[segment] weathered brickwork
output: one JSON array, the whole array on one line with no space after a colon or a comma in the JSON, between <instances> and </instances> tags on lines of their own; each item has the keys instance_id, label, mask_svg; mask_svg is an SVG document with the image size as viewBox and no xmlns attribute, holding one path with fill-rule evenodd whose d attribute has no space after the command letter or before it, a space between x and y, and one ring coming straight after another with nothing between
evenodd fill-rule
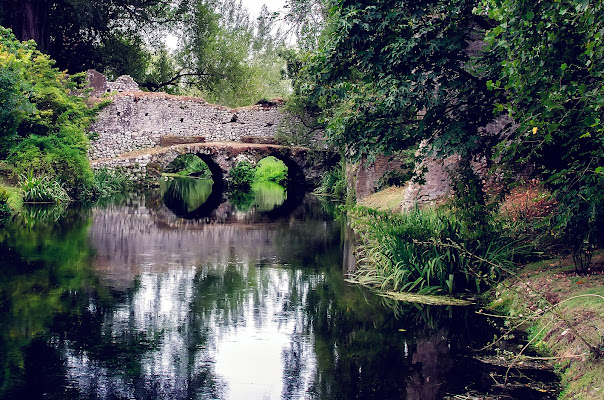
<instances>
[{"instance_id":1,"label":"weathered brickwork","mask_svg":"<svg viewBox=\"0 0 604 400\"><path fill-rule=\"evenodd\" d=\"M277 106L266 107L259 105L236 109L212 105L198 98L175 96L161 93L123 92L111 96L112 103L101 111L96 122L91 128L93 138L89 154L91 160L114 158L132 151L159 146L163 136L203 137L206 142L221 141L242 141L242 138L260 138L273 139L279 129L295 129L297 117L283 111Z\"/></svg>"}]
</instances>

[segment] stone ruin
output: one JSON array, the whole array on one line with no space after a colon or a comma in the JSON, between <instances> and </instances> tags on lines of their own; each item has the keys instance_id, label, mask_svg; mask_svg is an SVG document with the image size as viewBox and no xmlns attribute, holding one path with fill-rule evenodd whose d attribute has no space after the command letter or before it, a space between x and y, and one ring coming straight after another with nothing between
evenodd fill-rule
<instances>
[{"instance_id":1,"label":"stone ruin","mask_svg":"<svg viewBox=\"0 0 604 400\"><path fill-rule=\"evenodd\" d=\"M90 93L90 97L100 98L104 95L116 92L120 93L121 92L140 91L139 85L135 82L133 78L127 75L120 76L113 82L108 81L107 77L94 69L89 69L86 73L89 86L92 90Z\"/></svg>"}]
</instances>

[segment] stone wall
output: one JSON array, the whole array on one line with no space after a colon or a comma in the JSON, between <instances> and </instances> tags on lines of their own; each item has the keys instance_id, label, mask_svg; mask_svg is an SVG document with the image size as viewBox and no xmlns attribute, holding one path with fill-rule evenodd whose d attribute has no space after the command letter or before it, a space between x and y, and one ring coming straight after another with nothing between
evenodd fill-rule
<instances>
[{"instance_id":1,"label":"stone wall","mask_svg":"<svg viewBox=\"0 0 604 400\"><path fill-rule=\"evenodd\" d=\"M126 75L121 76L111 83L103 74L93 69L87 71L87 77L88 85L91 90L89 96L93 98L99 98L110 93L115 92L136 91L140 90L138 85L130 76Z\"/></svg>"},{"instance_id":2,"label":"stone wall","mask_svg":"<svg viewBox=\"0 0 604 400\"><path fill-rule=\"evenodd\" d=\"M212 105L199 98L167 95L163 93L123 92L111 96L112 103L101 111L91 129L93 139L89 153L90 160L115 158L125 153L159 146L163 136L203 137L206 142L221 141L240 141L244 138L260 138L273 139L279 129L286 130L299 129L298 117L281 110L278 105L263 106L259 105L236 109Z\"/></svg>"},{"instance_id":3,"label":"stone wall","mask_svg":"<svg viewBox=\"0 0 604 400\"><path fill-rule=\"evenodd\" d=\"M403 162L401 159L384 156L377 156L373 163L367 164L363 161L355 165L347 165L348 187L353 190L357 201L358 201L376 192L381 178L390 171L402 172L401 166Z\"/></svg>"}]
</instances>

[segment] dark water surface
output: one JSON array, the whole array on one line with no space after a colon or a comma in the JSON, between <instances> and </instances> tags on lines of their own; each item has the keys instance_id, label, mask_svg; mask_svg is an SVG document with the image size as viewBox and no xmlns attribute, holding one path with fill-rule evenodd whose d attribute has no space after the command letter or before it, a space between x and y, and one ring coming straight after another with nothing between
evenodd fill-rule
<instances>
[{"instance_id":1,"label":"dark water surface","mask_svg":"<svg viewBox=\"0 0 604 400\"><path fill-rule=\"evenodd\" d=\"M344 274L353 262L345 225L328 217L311 197L299 201L297 207L271 214L267 204L281 205L277 189L271 188L245 213L228 203L222 203L205 218L189 220L177 217L163 202L161 193L131 196L89 209L28 209L0 234L0 398L7 399L439 399L448 394L493 387L490 372L472 358L468 348L492 338L492 328L469 308L395 306L361 288L344 283ZM506 398L532 399L538 394L521 390Z\"/></svg>"}]
</instances>

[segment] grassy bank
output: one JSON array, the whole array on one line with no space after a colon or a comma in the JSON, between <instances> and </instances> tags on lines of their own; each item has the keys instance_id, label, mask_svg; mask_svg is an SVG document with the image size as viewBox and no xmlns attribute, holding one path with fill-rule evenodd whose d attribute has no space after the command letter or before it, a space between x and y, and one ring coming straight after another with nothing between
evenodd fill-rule
<instances>
[{"instance_id":1,"label":"grassy bank","mask_svg":"<svg viewBox=\"0 0 604 400\"><path fill-rule=\"evenodd\" d=\"M493 291L494 297L490 308L510 316L510 326L518 325L529 334L529 343L536 348L552 363L561 375L563 388L560 399L571 399L600 400L604 399L604 358L596 356L595 352L604 352L604 252L594 256L592 267L588 275L576 275L571 257L543 261L529 265L520 270L517 276L504 281ZM523 362L523 356L519 356L514 362Z\"/></svg>"},{"instance_id":2,"label":"grassy bank","mask_svg":"<svg viewBox=\"0 0 604 400\"><path fill-rule=\"evenodd\" d=\"M493 288L484 294L486 302L490 302L488 313L506 315L506 325L512 333L516 328L528 333L528 347L532 347L560 373L563 389L559 399L570 400L604 400L604 283L604 252L593 255L591 268L583 274L576 274L572 256L541 261L518 268L513 264L501 265L501 259L512 260L513 250L501 245L506 254L491 259L493 263L505 267L501 274L508 277L494 288L492 278L501 278L490 273L487 279ZM426 287L439 294L446 293L446 285L439 281L438 275L446 276L464 271L468 278L477 272L485 275L475 257L468 258L463 249L471 243L459 228L454 215L447 213L445 209L430 209L414 210L404 215L397 213L403 192L400 188L390 188L364 199L361 204L371 209L356 208L349 211L352 223L364 243L357 251L362 258L359 267L362 279L375 279L374 287L383 290L407 290L406 281L420 282L419 287L410 287L417 292ZM508 198L495 220L500 222L496 231L515 239L511 243L512 247L525 246L535 251L544 249L536 245L540 241L532 241L540 231L538 220L551 212L551 202L544 201L540 191L525 189ZM526 348L514 353L502 354L506 364L531 363L531 359L524 355L529 352ZM523 219L527 233L518 237L505 221L517 221L521 212L528 217ZM449 250L457 250L453 257L446 257ZM479 256L482 261L490 257L486 253ZM446 244L456 243L461 246L442 246ZM464 259L471 264L460 263Z\"/></svg>"}]
</instances>

